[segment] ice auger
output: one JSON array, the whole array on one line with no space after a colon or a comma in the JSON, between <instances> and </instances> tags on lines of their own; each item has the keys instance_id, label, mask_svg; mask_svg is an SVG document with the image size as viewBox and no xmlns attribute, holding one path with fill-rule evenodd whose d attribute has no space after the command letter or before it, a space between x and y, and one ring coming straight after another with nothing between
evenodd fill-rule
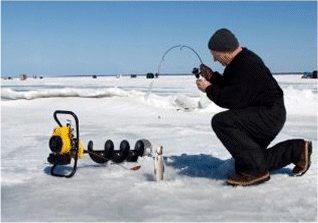
<instances>
[{"instance_id":1,"label":"ice auger","mask_svg":"<svg viewBox=\"0 0 318 223\"><path fill-rule=\"evenodd\" d=\"M87 149L86 151L79 139L79 121L76 115L71 111L58 110L54 112L53 116L58 125L53 131L53 133L49 141L49 147L52 153L50 153L47 159L49 163L54 165L51 169L51 174L54 176L70 178L76 173L78 159L82 158L85 153L88 153L91 159L95 162L101 164L111 160L115 163L120 163L126 160L128 162L136 162L139 156L149 155L151 152L151 144L148 140L144 139L139 140L136 142L134 150L130 150L130 146L128 140L123 140L120 144L120 149L115 151L113 140L107 140L104 147L104 150L93 150L93 141L89 141ZM75 121L75 134L70 121L64 126L63 126L57 116L62 114L72 116ZM56 167L61 165L63 166L71 164L73 159L73 166L71 171L67 174L56 172Z\"/></svg>"}]
</instances>

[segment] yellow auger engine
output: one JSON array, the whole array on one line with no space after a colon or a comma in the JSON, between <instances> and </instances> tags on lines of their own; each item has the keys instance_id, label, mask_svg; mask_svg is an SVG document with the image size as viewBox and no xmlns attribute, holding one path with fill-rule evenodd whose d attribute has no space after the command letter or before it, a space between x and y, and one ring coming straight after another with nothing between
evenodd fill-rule
<instances>
[{"instance_id":1,"label":"yellow auger engine","mask_svg":"<svg viewBox=\"0 0 318 223\"><path fill-rule=\"evenodd\" d=\"M49 163L54 165L51 169L51 174L54 176L64 177L68 178L73 176L76 172L78 159L82 158L83 154L87 152L92 160L97 163L104 163L110 160L116 163L120 163L126 160L128 162L136 162L139 156L149 155L151 152L151 143L145 139L137 140L134 150L130 150L130 146L127 140L123 140L120 144L120 150L114 150L114 144L111 140L107 140L105 144L104 150L93 150L93 142L89 140L88 146L88 150L85 150L79 139L79 121L76 115L71 111L66 111L58 110L54 112L53 116L59 127L54 128L53 133L49 141L49 147L52 151L47 159ZM57 116L59 114L72 115L75 121L75 130L76 134L74 136L74 130L71 125L71 123L67 123L67 125L63 126ZM69 173L65 174L60 172L55 169L61 165L67 165L71 164L73 158L73 168ZM132 168L133 171L141 167L137 167Z\"/></svg>"},{"instance_id":2,"label":"yellow auger engine","mask_svg":"<svg viewBox=\"0 0 318 223\"><path fill-rule=\"evenodd\" d=\"M51 169L51 174L54 176L67 177L71 177L75 174L77 166L77 160L82 157L83 153L84 153L84 149L82 145L79 141L79 123L77 116L73 112L69 111L64 111L59 110L55 111L53 116L55 120L59 126L53 129L53 133L49 141L49 146L52 152L47 159L49 163L53 164L53 167ZM74 130L71 126L71 123L69 123L65 126L62 125L57 116L59 114L65 114L73 116L75 121L76 137L74 135ZM74 163L72 171L68 174L62 174L55 171L56 167L59 165L66 165L71 164L71 159L74 159Z\"/></svg>"}]
</instances>

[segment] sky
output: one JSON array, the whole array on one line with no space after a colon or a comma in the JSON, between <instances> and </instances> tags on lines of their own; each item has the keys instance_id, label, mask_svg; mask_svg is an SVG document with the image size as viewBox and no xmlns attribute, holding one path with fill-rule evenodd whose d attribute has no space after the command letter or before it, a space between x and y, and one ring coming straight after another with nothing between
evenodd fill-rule
<instances>
[{"instance_id":1,"label":"sky","mask_svg":"<svg viewBox=\"0 0 318 223\"><path fill-rule=\"evenodd\" d=\"M1 1L1 72L2 76L25 74L32 75L81 75L144 74L150 72L163 74L168 73L191 73L192 69L201 65L198 58L189 48L175 48L169 52L161 63L164 53L171 47L182 44L193 48L200 56L205 64L217 71L222 72L225 68L213 61L207 46L208 41L215 31L221 28L227 28L235 34L241 46L246 47L260 56L272 72L303 72L317 70L317 2L313 1L202 1L139 1L99 1L95 2L85 1L36 1Z\"/></svg>"}]
</instances>

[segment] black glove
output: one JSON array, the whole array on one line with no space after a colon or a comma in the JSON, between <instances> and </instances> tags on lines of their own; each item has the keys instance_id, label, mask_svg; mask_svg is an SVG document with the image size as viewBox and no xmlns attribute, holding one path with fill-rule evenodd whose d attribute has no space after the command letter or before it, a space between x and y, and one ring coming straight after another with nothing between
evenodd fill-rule
<instances>
[{"instance_id":1,"label":"black glove","mask_svg":"<svg viewBox=\"0 0 318 223\"><path fill-rule=\"evenodd\" d=\"M200 67L200 75L205 78L205 79L211 83L212 78L213 74L213 73L212 69L207 66L203 64L201 64Z\"/></svg>"}]
</instances>

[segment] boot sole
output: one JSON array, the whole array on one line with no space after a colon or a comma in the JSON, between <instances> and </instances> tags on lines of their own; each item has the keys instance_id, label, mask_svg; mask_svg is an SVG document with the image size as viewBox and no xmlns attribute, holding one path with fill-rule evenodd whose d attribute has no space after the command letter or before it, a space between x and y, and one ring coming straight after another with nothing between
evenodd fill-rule
<instances>
[{"instance_id":1,"label":"boot sole","mask_svg":"<svg viewBox=\"0 0 318 223\"><path fill-rule=\"evenodd\" d=\"M228 180L226 181L227 185L236 186L248 186L257 185L265 182L269 180L270 180L270 175L268 174L269 175L264 175L263 177L253 180L252 180L248 182L240 182Z\"/></svg>"}]
</instances>

